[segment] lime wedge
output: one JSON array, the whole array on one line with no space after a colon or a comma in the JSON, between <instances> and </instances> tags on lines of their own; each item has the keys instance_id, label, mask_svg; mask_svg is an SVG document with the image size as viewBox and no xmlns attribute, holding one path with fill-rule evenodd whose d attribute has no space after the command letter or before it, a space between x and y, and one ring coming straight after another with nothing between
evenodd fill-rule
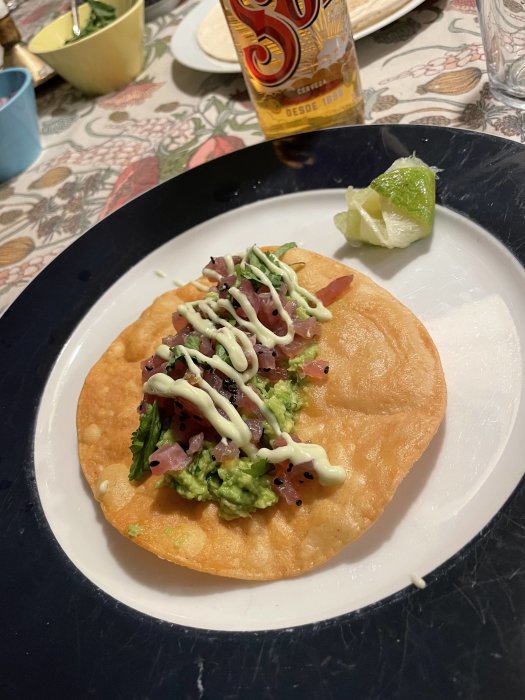
<instances>
[{"instance_id":1,"label":"lime wedge","mask_svg":"<svg viewBox=\"0 0 525 700\"><path fill-rule=\"evenodd\" d=\"M389 248L404 248L417 240L428 236L432 231L435 209L435 172L416 156L396 160L387 171L373 180L369 187L360 189L349 187L346 194L347 211L335 214L334 223L350 242L357 244L364 242Z\"/></svg>"}]
</instances>

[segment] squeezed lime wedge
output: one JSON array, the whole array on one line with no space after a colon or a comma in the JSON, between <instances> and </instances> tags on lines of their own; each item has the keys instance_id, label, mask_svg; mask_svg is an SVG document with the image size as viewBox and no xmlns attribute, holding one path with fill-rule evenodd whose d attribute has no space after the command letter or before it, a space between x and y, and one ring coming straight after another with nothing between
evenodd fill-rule
<instances>
[{"instance_id":1,"label":"squeezed lime wedge","mask_svg":"<svg viewBox=\"0 0 525 700\"><path fill-rule=\"evenodd\" d=\"M346 195L347 211L335 214L334 223L350 242L357 244L364 242L389 248L404 248L419 239L429 236L432 232L435 210L435 171L415 156L397 159L386 172L376 177L367 188L348 188Z\"/></svg>"}]
</instances>

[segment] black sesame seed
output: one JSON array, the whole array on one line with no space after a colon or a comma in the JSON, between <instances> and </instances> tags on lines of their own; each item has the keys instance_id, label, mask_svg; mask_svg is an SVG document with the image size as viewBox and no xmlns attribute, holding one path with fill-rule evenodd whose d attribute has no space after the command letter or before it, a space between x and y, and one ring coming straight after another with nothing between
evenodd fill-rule
<instances>
[{"instance_id":1,"label":"black sesame seed","mask_svg":"<svg viewBox=\"0 0 525 700\"><path fill-rule=\"evenodd\" d=\"M270 372L270 369L272 368L263 368L263 372Z\"/></svg>"},{"instance_id":2,"label":"black sesame seed","mask_svg":"<svg viewBox=\"0 0 525 700\"><path fill-rule=\"evenodd\" d=\"M152 371L153 369L153 367L148 365L146 365L145 368L147 371Z\"/></svg>"},{"instance_id":3,"label":"black sesame seed","mask_svg":"<svg viewBox=\"0 0 525 700\"><path fill-rule=\"evenodd\" d=\"M283 481L281 479L277 478L274 479L274 484L278 486L282 485L283 483Z\"/></svg>"},{"instance_id":4,"label":"black sesame seed","mask_svg":"<svg viewBox=\"0 0 525 700\"><path fill-rule=\"evenodd\" d=\"M296 504L299 508L302 504L302 501L303 500L299 499L297 501L296 499Z\"/></svg>"},{"instance_id":5,"label":"black sesame seed","mask_svg":"<svg viewBox=\"0 0 525 700\"><path fill-rule=\"evenodd\" d=\"M328 374L329 370L329 368L330 367L326 366L323 371L325 373L323 374Z\"/></svg>"},{"instance_id":6,"label":"black sesame seed","mask_svg":"<svg viewBox=\"0 0 525 700\"><path fill-rule=\"evenodd\" d=\"M291 472L291 471L293 468L293 463L289 463L287 468L287 472Z\"/></svg>"},{"instance_id":7,"label":"black sesame seed","mask_svg":"<svg viewBox=\"0 0 525 700\"><path fill-rule=\"evenodd\" d=\"M154 467L159 465L160 462L157 460L152 460L149 464Z\"/></svg>"},{"instance_id":8,"label":"black sesame seed","mask_svg":"<svg viewBox=\"0 0 525 700\"><path fill-rule=\"evenodd\" d=\"M233 308L240 308L240 304L238 300L234 299L232 303Z\"/></svg>"},{"instance_id":9,"label":"black sesame seed","mask_svg":"<svg viewBox=\"0 0 525 700\"><path fill-rule=\"evenodd\" d=\"M313 480L314 478L312 474L306 471L305 473L304 471L304 477L309 480Z\"/></svg>"},{"instance_id":10,"label":"black sesame seed","mask_svg":"<svg viewBox=\"0 0 525 700\"><path fill-rule=\"evenodd\" d=\"M216 262L214 257L212 256L210 256L210 261L211 259L212 264L216 264L214 263Z\"/></svg>"},{"instance_id":11,"label":"black sesame seed","mask_svg":"<svg viewBox=\"0 0 525 700\"><path fill-rule=\"evenodd\" d=\"M275 309L272 311L272 315L275 316L277 316L279 312L277 311L279 310Z\"/></svg>"},{"instance_id":12,"label":"black sesame seed","mask_svg":"<svg viewBox=\"0 0 525 700\"><path fill-rule=\"evenodd\" d=\"M198 415L193 415L193 419L197 421L201 421L202 419L202 417Z\"/></svg>"},{"instance_id":13,"label":"black sesame seed","mask_svg":"<svg viewBox=\"0 0 525 700\"><path fill-rule=\"evenodd\" d=\"M276 350L272 351L272 356L275 357L277 356L277 352L275 351Z\"/></svg>"},{"instance_id":14,"label":"black sesame seed","mask_svg":"<svg viewBox=\"0 0 525 700\"><path fill-rule=\"evenodd\" d=\"M175 401L175 406L180 409L182 410L183 408L183 404L179 401Z\"/></svg>"},{"instance_id":15,"label":"black sesame seed","mask_svg":"<svg viewBox=\"0 0 525 700\"><path fill-rule=\"evenodd\" d=\"M187 420L189 416L188 415L186 412L182 412L179 417L182 422Z\"/></svg>"}]
</instances>

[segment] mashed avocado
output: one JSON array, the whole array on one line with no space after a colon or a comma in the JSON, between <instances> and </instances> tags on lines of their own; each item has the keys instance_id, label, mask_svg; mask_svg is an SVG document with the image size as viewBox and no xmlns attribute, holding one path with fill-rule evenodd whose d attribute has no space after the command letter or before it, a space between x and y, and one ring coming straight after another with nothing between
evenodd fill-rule
<instances>
[{"instance_id":1,"label":"mashed avocado","mask_svg":"<svg viewBox=\"0 0 525 700\"><path fill-rule=\"evenodd\" d=\"M184 499L202 501L214 500L218 503L220 515L226 519L245 517L257 509L263 509L276 504L278 497L271 487L271 480L265 475L269 465L263 460L244 457L220 465L212 455L213 445L205 443L202 449L197 453L188 467L179 471L166 473L157 486L167 485L175 489ZM293 432L297 414L303 404L300 394L301 381L297 376L297 369L317 355L317 347L314 343L300 355L289 361L290 378L273 383L259 376L254 377L250 383L257 391L275 417L281 430L288 433ZM152 442L158 448L176 442L176 435L171 426L162 432L160 421L157 416L155 403L141 419L141 426L134 436L135 451L141 453L137 456L143 461L144 444ZM266 421L263 426L265 441L268 446L276 434ZM151 430L151 423L155 423L155 432ZM133 531L130 536L138 534ZM151 453L153 446L147 453Z\"/></svg>"},{"instance_id":2,"label":"mashed avocado","mask_svg":"<svg viewBox=\"0 0 525 700\"><path fill-rule=\"evenodd\" d=\"M218 465L212 455L212 451L210 446L206 446L198 453L189 466L180 471L170 473L166 478L167 483L174 488L183 497L190 500L204 501L212 499L212 495L209 490L208 485L208 480L211 475L217 471Z\"/></svg>"},{"instance_id":3,"label":"mashed avocado","mask_svg":"<svg viewBox=\"0 0 525 700\"><path fill-rule=\"evenodd\" d=\"M278 497L271 487L271 482L266 473L269 464L264 460L253 460L248 457L244 457L221 464L214 459L212 453L213 446L206 442L200 452L195 456L190 465L183 470L166 474L163 482L175 489L185 499L201 501L215 500L218 504L220 514L225 520L248 516L257 509L264 509L277 503ZM303 405L297 379L280 380L273 384L267 380L255 376L253 384L278 421L281 430L288 432L293 431L297 413ZM163 432L157 444L158 447L175 441L173 433L169 429ZM269 425L265 422L264 433L269 441L275 436Z\"/></svg>"},{"instance_id":4,"label":"mashed avocado","mask_svg":"<svg viewBox=\"0 0 525 700\"><path fill-rule=\"evenodd\" d=\"M218 502L220 515L225 519L244 518L257 509L264 509L276 503L278 498L271 488L270 479L265 475L269 464L264 460L252 460L246 457L236 459L221 465L213 458L211 445L206 445L186 469L165 475L165 483L174 488L183 498L200 501L214 500Z\"/></svg>"},{"instance_id":5,"label":"mashed avocado","mask_svg":"<svg viewBox=\"0 0 525 700\"><path fill-rule=\"evenodd\" d=\"M267 406L275 416L280 428L284 432L289 432L293 430L295 424L296 416L303 404L299 391L299 384L297 379L279 380L274 384L257 376L251 382L253 387L257 390ZM269 424L265 422L264 427L264 434L269 440L273 439L275 435Z\"/></svg>"},{"instance_id":6,"label":"mashed avocado","mask_svg":"<svg viewBox=\"0 0 525 700\"><path fill-rule=\"evenodd\" d=\"M318 349L315 343L310 346L302 353L293 358L289 359L288 368L290 372L296 372L303 367L306 362L316 359Z\"/></svg>"},{"instance_id":7,"label":"mashed avocado","mask_svg":"<svg viewBox=\"0 0 525 700\"><path fill-rule=\"evenodd\" d=\"M277 503L278 497L271 488L269 477L265 473L257 474L257 465L263 463L264 459L254 463L248 458L242 458L225 464L218 469L217 473L210 478L208 484L213 498L219 502L219 513L226 520L247 516L257 509L264 509ZM262 467L265 472L268 466L265 462Z\"/></svg>"},{"instance_id":8,"label":"mashed avocado","mask_svg":"<svg viewBox=\"0 0 525 700\"><path fill-rule=\"evenodd\" d=\"M270 388L265 399L265 403L274 415L282 431L289 433L293 431L296 415L303 404L299 394L298 388L295 382L291 380L279 380ZM269 425L265 425L264 432L271 439L275 436Z\"/></svg>"}]
</instances>

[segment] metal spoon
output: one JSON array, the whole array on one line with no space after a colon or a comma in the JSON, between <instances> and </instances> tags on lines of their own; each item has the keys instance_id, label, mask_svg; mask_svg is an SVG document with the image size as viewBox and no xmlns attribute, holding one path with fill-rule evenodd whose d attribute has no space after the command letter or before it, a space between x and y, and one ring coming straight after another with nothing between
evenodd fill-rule
<instances>
[{"instance_id":1,"label":"metal spoon","mask_svg":"<svg viewBox=\"0 0 525 700\"><path fill-rule=\"evenodd\" d=\"M71 11L73 22L72 30L75 37L77 37L80 35L81 29L80 31L78 12L78 0L71 0Z\"/></svg>"}]
</instances>

